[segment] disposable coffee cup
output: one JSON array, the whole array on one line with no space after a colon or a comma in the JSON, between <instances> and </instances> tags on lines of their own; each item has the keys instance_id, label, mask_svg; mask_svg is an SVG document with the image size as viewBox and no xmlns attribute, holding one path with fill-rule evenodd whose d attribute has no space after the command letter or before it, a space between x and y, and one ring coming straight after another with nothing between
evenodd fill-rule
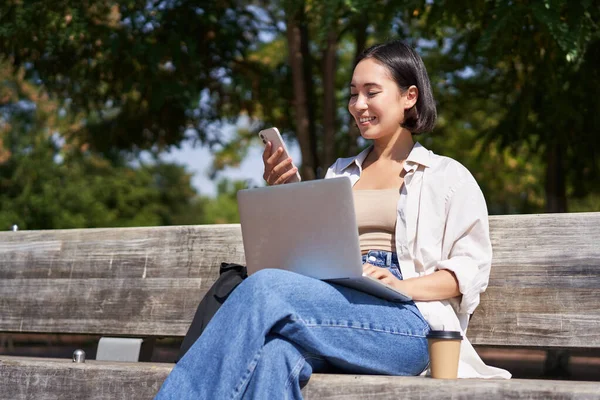
<instances>
[{"instance_id":1,"label":"disposable coffee cup","mask_svg":"<svg viewBox=\"0 0 600 400\"><path fill-rule=\"evenodd\" d=\"M430 370L432 378L445 379L457 379L461 342L463 338L460 331L447 331L433 330L427 335L430 360Z\"/></svg>"}]
</instances>

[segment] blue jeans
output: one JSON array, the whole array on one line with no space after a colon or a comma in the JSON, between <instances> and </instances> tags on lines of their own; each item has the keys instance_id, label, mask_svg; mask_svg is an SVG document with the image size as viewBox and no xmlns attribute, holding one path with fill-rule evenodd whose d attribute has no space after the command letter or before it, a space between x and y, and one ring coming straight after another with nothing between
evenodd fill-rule
<instances>
[{"instance_id":1,"label":"blue jeans","mask_svg":"<svg viewBox=\"0 0 600 400\"><path fill-rule=\"evenodd\" d=\"M359 291L283 270L265 269L250 276L237 287L215 315L202 335L173 369L155 399L161 400L168 399L302 399L301 386L308 381L312 372L337 372L361 374L419 375L429 364L426 336L430 328L413 302L397 303L384 300ZM377 266L399 269L384 252L367 261Z\"/></svg>"},{"instance_id":2,"label":"blue jeans","mask_svg":"<svg viewBox=\"0 0 600 400\"><path fill-rule=\"evenodd\" d=\"M362 260L363 264L368 262L368 263L378 267L382 267L386 268L396 277L401 280L403 279L400 269L397 254L393 252L384 251L380 250L371 250L362 256Z\"/></svg>"}]
</instances>

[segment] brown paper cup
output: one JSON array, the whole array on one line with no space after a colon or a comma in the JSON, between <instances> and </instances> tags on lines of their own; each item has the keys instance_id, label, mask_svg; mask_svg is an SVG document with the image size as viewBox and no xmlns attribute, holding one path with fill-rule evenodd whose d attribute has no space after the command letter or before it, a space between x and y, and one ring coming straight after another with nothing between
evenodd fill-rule
<instances>
[{"instance_id":1,"label":"brown paper cup","mask_svg":"<svg viewBox=\"0 0 600 400\"><path fill-rule=\"evenodd\" d=\"M430 362L430 369L432 378L445 379L457 379L462 333L458 331L430 331L427 337L429 350Z\"/></svg>"}]
</instances>

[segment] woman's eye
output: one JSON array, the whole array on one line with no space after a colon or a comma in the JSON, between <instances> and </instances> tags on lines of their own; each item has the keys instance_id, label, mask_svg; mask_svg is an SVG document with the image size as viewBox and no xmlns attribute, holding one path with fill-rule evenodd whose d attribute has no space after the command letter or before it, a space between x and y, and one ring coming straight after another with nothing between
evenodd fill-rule
<instances>
[{"instance_id":1,"label":"woman's eye","mask_svg":"<svg viewBox=\"0 0 600 400\"><path fill-rule=\"evenodd\" d=\"M350 94L350 98L353 98L357 97L358 94L354 93L356 94Z\"/></svg>"},{"instance_id":2,"label":"woman's eye","mask_svg":"<svg viewBox=\"0 0 600 400\"><path fill-rule=\"evenodd\" d=\"M381 92L369 92L368 95L369 97L373 97Z\"/></svg>"}]
</instances>

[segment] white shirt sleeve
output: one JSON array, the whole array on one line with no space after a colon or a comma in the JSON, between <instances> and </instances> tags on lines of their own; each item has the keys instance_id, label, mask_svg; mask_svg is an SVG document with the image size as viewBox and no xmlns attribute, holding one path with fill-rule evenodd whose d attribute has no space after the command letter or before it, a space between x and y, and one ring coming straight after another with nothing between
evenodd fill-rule
<instances>
[{"instance_id":1,"label":"white shirt sleeve","mask_svg":"<svg viewBox=\"0 0 600 400\"><path fill-rule=\"evenodd\" d=\"M492 256L492 250L489 232L488 213L484 197L478 185L471 175L461 180L448 199L446 207L447 211L446 224L443 241L443 259L437 264L437 269L446 269L452 271L457 279L462 297L457 313L473 314L480 301L480 294L486 290L489 279Z\"/></svg>"}]
</instances>

